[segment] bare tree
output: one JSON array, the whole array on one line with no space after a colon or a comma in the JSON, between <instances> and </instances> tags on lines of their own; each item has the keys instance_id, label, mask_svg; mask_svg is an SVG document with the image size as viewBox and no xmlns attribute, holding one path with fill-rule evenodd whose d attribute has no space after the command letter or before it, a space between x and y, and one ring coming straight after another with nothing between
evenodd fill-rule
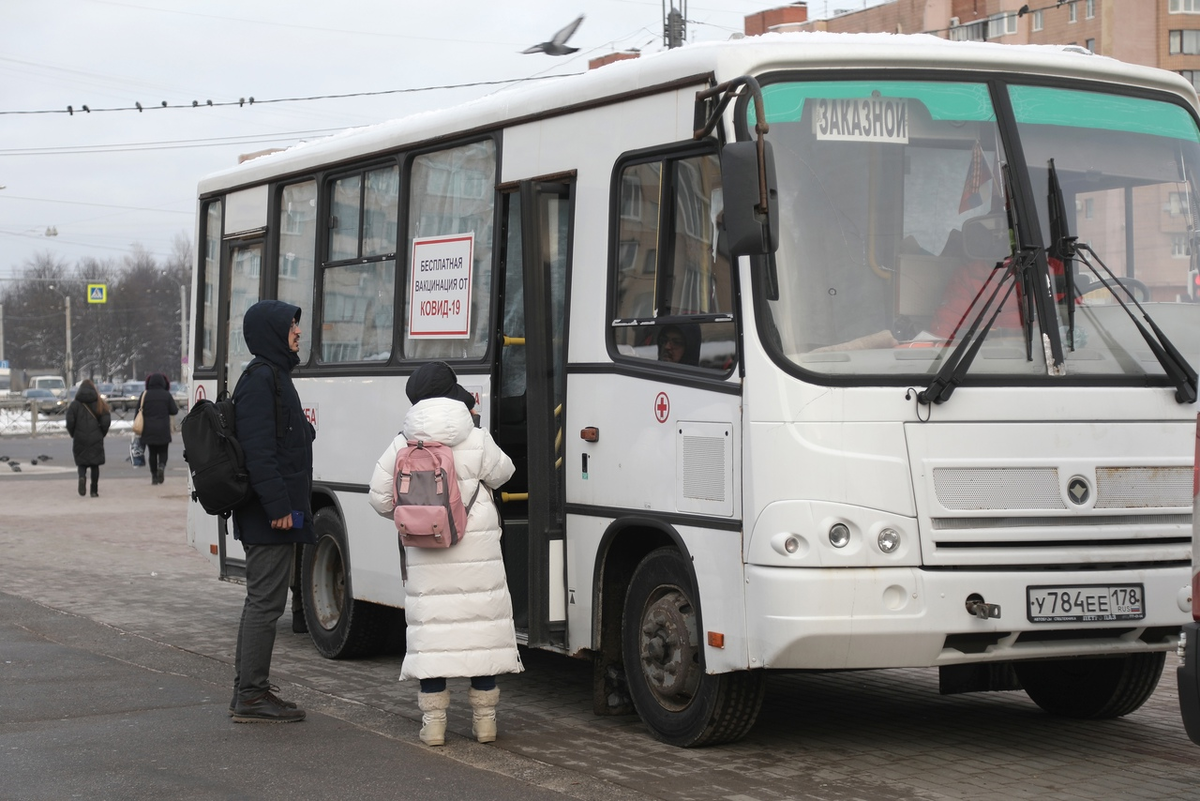
<instances>
[{"instance_id":1,"label":"bare tree","mask_svg":"<svg viewBox=\"0 0 1200 801\"><path fill-rule=\"evenodd\" d=\"M4 337L6 356L18 368L64 370L66 358L65 297L71 297L72 353L76 376L87 376L97 380L140 378L151 372L162 372L172 379L180 379L180 286L191 285L191 244L182 234L175 240L171 254L161 262L138 244L119 262L82 258L74 267L46 252L27 260L21 277L4 287L0 299L4 306ZM107 303L88 303L87 284L106 284Z\"/></svg>"}]
</instances>

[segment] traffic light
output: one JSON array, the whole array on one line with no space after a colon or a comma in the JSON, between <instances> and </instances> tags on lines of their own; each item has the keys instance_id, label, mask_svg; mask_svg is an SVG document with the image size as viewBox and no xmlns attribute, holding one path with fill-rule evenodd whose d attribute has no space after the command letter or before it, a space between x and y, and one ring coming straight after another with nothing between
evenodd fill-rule
<instances>
[{"instance_id":1,"label":"traffic light","mask_svg":"<svg viewBox=\"0 0 1200 801\"><path fill-rule=\"evenodd\" d=\"M1200 266L1194 265L1189 268L1187 290L1189 300L1195 302L1200 300Z\"/></svg>"}]
</instances>

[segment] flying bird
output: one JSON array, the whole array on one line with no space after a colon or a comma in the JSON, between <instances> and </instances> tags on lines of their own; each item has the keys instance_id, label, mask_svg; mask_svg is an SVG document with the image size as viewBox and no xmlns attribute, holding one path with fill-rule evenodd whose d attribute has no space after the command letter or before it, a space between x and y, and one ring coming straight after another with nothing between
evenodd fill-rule
<instances>
[{"instance_id":1,"label":"flying bird","mask_svg":"<svg viewBox=\"0 0 1200 801\"><path fill-rule=\"evenodd\" d=\"M575 32L583 21L585 14L580 16L554 34L552 38L548 41L540 43L521 52L524 54L543 53L554 56L560 56L577 52L579 48L566 46L566 42Z\"/></svg>"}]
</instances>

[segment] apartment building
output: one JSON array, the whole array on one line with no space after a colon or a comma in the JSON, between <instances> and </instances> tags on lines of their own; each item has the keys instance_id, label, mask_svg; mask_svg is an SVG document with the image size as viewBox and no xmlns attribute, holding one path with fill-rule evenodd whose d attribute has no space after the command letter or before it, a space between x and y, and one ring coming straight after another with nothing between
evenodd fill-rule
<instances>
[{"instance_id":1,"label":"apartment building","mask_svg":"<svg viewBox=\"0 0 1200 801\"><path fill-rule=\"evenodd\" d=\"M930 33L948 39L997 42L1007 44L1045 44L1074 45L1120 60L1179 72L1200 88L1200 0L1044 0L1026 3L1021 0L895 0L866 9L837 14L827 19L809 20L807 3L797 3L747 16L745 23L746 36L772 31L815 30L838 32Z\"/></svg>"}]
</instances>

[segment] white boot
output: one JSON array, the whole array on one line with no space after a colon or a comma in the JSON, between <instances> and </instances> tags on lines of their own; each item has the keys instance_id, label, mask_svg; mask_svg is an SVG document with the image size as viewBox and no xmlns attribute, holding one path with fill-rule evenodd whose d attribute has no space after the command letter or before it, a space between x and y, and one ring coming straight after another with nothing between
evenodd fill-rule
<instances>
[{"instance_id":1,"label":"white boot","mask_svg":"<svg viewBox=\"0 0 1200 801\"><path fill-rule=\"evenodd\" d=\"M449 693L447 689L436 693L419 692L418 697L418 705L422 712L422 727L419 734L421 741L430 746L440 746L444 744L447 724L447 715L446 711L449 705Z\"/></svg>"},{"instance_id":2,"label":"white boot","mask_svg":"<svg viewBox=\"0 0 1200 801\"><path fill-rule=\"evenodd\" d=\"M473 709L473 724L472 731L478 742L483 743L495 742L497 734L496 714L495 710L499 697L499 688L482 691L471 687L468 693L470 703Z\"/></svg>"}]
</instances>

